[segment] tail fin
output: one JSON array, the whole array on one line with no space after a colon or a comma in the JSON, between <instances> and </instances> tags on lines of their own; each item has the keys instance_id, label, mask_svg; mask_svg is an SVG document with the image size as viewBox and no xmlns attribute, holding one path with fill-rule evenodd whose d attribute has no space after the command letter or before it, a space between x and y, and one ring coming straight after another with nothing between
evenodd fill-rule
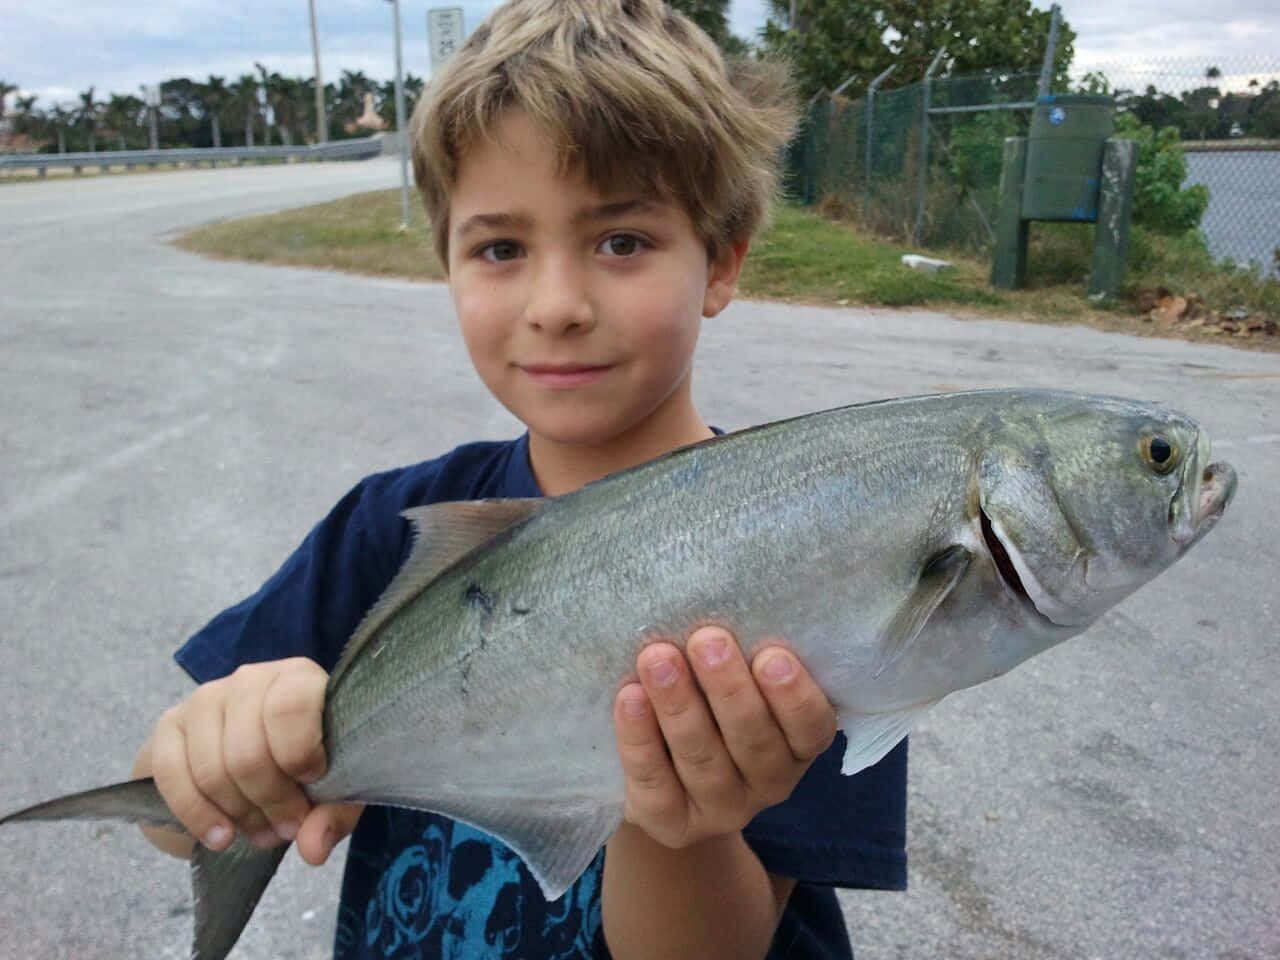
<instances>
[{"instance_id":1,"label":"tail fin","mask_svg":"<svg viewBox=\"0 0 1280 960\"><path fill-rule=\"evenodd\" d=\"M191 960L223 960L235 944L287 850L287 844L264 850L254 847L243 834L238 834L232 845L222 852L213 852L200 845L196 846L192 861L192 880L195 905L195 924Z\"/></svg>"},{"instance_id":2,"label":"tail fin","mask_svg":"<svg viewBox=\"0 0 1280 960\"><path fill-rule=\"evenodd\" d=\"M191 867L195 912L195 926L191 960L223 960L232 949L287 850L286 845L264 850L254 847L243 835L238 835L231 846L219 853L196 844ZM126 782L57 798L1 817L0 824L35 820L108 819L183 829L165 803L151 778Z\"/></svg>"},{"instance_id":3,"label":"tail fin","mask_svg":"<svg viewBox=\"0 0 1280 960\"><path fill-rule=\"evenodd\" d=\"M154 826L160 826L183 830L182 826L169 810L151 778L146 778L113 785L68 795L23 809L0 819L0 824L32 820L114 819Z\"/></svg>"}]
</instances>

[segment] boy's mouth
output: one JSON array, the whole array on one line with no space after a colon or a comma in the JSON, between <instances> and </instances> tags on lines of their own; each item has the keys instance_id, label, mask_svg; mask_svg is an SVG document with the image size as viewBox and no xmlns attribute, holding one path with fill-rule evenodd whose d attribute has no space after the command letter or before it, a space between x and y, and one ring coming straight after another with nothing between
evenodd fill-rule
<instances>
[{"instance_id":1,"label":"boy's mouth","mask_svg":"<svg viewBox=\"0 0 1280 960\"><path fill-rule=\"evenodd\" d=\"M611 369L613 365L559 364L520 365L520 369L540 385L553 389L567 389L581 386L594 382L602 377Z\"/></svg>"}]
</instances>

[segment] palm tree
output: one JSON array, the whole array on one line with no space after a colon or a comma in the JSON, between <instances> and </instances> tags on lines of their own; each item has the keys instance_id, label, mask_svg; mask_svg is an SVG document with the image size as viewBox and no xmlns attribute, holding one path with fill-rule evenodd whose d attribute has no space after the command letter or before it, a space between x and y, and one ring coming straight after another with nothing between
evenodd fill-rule
<instances>
[{"instance_id":1,"label":"palm tree","mask_svg":"<svg viewBox=\"0 0 1280 960\"><path fill-rule=\"evenodd\" d=\"M387 125L387 129L395 129L396 125L394 94L394 80L389 80L377 88L379 104L378 111L379 115ZM424 87L424 79L411 73L405 74L402 80L406 118L412 115L416 102Z\"/></svg>"},{"instance_id":2,"label":"palm tree","mask_svg":"<svg viewBox=\"0 0 1280 960\"><path fill-rule=\"evenodd\" d=\"M269 71L262 63L255 61L255 66L259 72L262 98L266 108L263 112L264 128L264 145L270 145L271 139L271 127L280 125L280 103L282 92L282 83L283 79L280 74Z\"/></svg>"},{"instance_id":3,"label":"palm tree","mask_svg":"<svg viewBox=\"0 0 1280 960\"><path fill-rule=\"evenodd\" d=\"M256 77L252 74L245 74L240 76L239 80L228 88L231 95L231 107L240 112L244 119L245 146L250 147L254 145L253 131L255 120L259 112L258 91L258 85Z\"/></svg>"},{"instance_id":4,"label":"palm tree","mask_svg":"<svg viewBox=\"0 0 1280 960\"><path fill-rule=\"evenodd\" d=\"M17 85L9 83L0 78L0 125L3 125L3 121L5 116L6 99L9 93L15 93L19 89Z\"/></svg>"},{"instance_id":5,"label":"palm tree","mask_svg":"<svg viewBox=\"0 0 1280 960\"><path fill-rule=\"evenodd\" d=\"M311 94L312 89L302 77L284 77L278 74L273 74L273 82L274 94L273 107L284 145L293 145L296 132L299 139L304 139L301 129L306 108L306 97Z\"/></svg>"},{"instance_id":6,"label":"palm tree","mask_svg":"<svg viewBox=\"0 0 1280 960\"><path fill-rule=\"evenodd\" d=\"M210 75L202 90L203 100L208 112L211 125L212 146L218 148L222 146L220 125L222 112L227 104L230 94L223 77Z\"/></svg>"},{"instance_id":7,"label":"palm tree","mask_svg":"<svg viewBox=\"0 0 1280 960\"><path fill-rule=\"evenodd\" d=\"M37 99L37 95L30 95L25 97L17 97L15 101L17 112L17 118L15 122L15 128L17 132L32 135L35 124L34 105Z\"/></svg>"},{"instance_id":8,"label":"palm tree","mask_svg":"<svg viewBox=\"0 0 1280 960\"><path fill-rule=\"evenodd\" d=\"M128 150L127 133L137 128L140 114L145 105L140 99L132 95L112 94L103 111L103 116L106 126L114 130L118 138L119 150Z\"/></svg>"},{"instance_id":9,"label":"palm tree","mask_svg":"<svg viewBox=\"0 0 1280 960\"><path fill-rule=\"evenodd\" d=\"M96 152L97 113L101 104L94 100L94 87L90 86L87 90L81 93L78 111L80 122L84 123L88 129L89 152Z\"/></svg>"},{"instance_id":10,"label":"palm tree","mask_svg":"<svg viewBox=\"0 0 1280 960\"><path fill-rule=\"evenodd\" d=\"M68 126L75 120L78 115L77 111L64 105L54 105L50 113L50 119L55 129L59 153L66 153L66 142L65 133Z\"/></svg>"},{"instance_id":11,"label":"palm tree","mask_svg":"<svg viewBox=\"0 0 1280 960\"><path fill-rule=\"evenodd\" d=\"M363 112L365 94L373 89L374 84L362 71L343 70L338 91L339 108L344 126L355 122Z\"/></svg>"}]
</instances>

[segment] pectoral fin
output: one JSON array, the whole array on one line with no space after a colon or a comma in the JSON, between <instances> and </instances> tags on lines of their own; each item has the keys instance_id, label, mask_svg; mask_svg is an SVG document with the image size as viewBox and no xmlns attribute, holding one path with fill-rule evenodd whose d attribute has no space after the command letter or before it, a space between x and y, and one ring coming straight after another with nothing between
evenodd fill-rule
<instances>
[{"instance_id":1,"label":"pectoral fin","mask_svg":"<svg viewBox=\"0 0 1280 960\"><path fill-rule=\"evenodd\" d=\"M967 569L974 554L966 548L957 544L949 547L930 558L922 568L913 589L901 604L884 630L882 638L882 656L873 676L878 677L901 658L919 634L930 617L957 584Z\"/></svg>"}]
</instances>

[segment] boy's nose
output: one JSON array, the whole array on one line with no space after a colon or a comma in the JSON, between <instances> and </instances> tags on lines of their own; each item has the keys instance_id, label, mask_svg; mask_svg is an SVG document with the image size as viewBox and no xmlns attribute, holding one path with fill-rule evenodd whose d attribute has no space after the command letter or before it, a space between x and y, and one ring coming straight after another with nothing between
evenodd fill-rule
<instances>
[{"instance_id":1,"label":"boy's nose","mask_svg":"<svg viewBox=\"0 0 1280 960\"><path fill-rule=\"evenodd\" d=\"M525 306L525 318L530 325L550 334L584 331L594 326L594 310L583 278L576 268L564 264L548 264L535 271L531 279Z\"/></svg>"}]
</instances>

